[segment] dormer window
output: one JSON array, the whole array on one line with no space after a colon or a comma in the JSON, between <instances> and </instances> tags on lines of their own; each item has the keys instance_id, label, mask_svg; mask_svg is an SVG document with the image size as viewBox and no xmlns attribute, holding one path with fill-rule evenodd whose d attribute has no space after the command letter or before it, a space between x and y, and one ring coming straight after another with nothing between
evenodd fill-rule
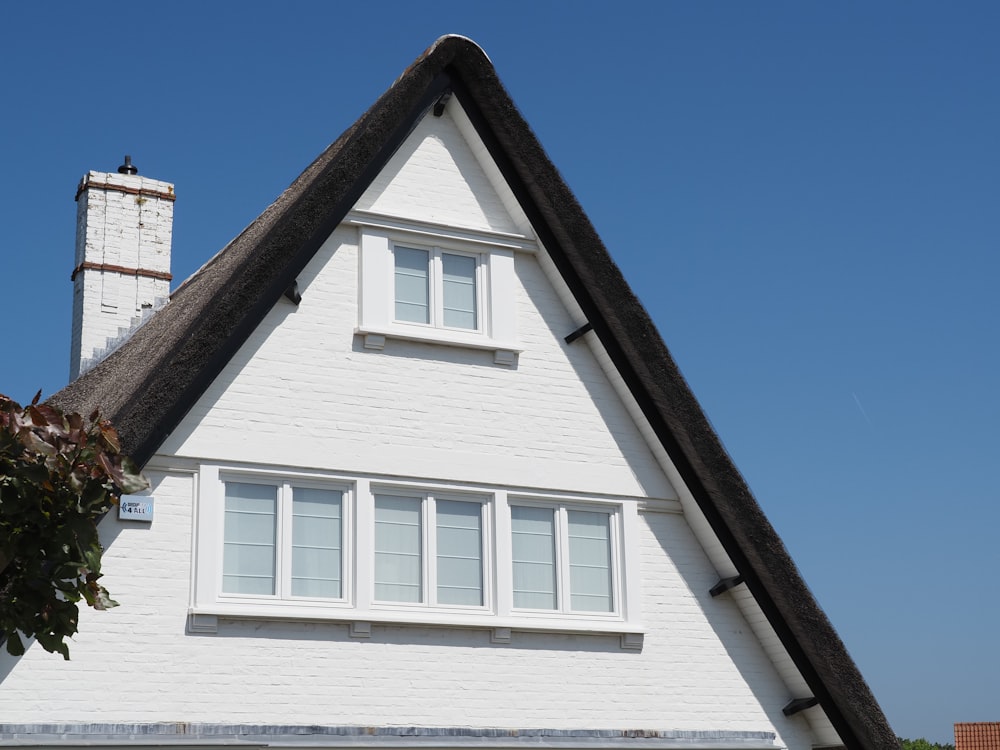
<instances>
[{"instance_id":1,"label":"dormer window","mask_svg":"<svg viewBox=\"0 0 1000 750\"><path fill-rule=\"evenodd\" d=\"M359 232L360 268L360 296L358 333L365 335L365 348L383 349L387 340L401 339L470 348L495 350L495 363L513 366L518 348L515 335L515 296L514 247L504 247L502 243L514 244L504 237L478 236L468 232L450 232L440 227L426 228L410 224L404 229L361 226ZM525 250L523 241L515 247Z\"/></svg>"}]
</instances>

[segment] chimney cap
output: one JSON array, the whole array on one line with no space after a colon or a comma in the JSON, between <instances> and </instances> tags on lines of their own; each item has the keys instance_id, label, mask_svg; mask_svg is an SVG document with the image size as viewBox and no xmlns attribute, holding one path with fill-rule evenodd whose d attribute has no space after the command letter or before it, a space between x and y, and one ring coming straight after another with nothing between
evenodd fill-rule
<instances>
[{"instance_id":1,"label":"chimney cap","mask_svg":"<svg viewBox=\"0 0 1000 750\"><path fill-rule=\"evenodd\" d=\"M117 168L117 172L121 174L126 174L133 175L138 174L137 168L132 164L130 155L125 155L124 159L124 163Z\"/></svg>"}]
</instances>

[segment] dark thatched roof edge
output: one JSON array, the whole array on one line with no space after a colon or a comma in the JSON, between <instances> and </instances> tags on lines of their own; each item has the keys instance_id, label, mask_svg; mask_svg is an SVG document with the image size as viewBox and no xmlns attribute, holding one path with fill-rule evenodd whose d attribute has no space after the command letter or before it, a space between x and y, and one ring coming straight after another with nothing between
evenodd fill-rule
<instances>
[{"instance_id":1,"label":"dark thatched roof edge","mask_svg":"<svg viewBox=\"0 0 1000 750\"><path fill-rule=\"evenodd\" d=\"M848 748L852 750L886 750L899 746L877 702L706 418L645 309L631 291L584 212L500 82L489 59L477 45L461 36L443 37L412 64L375 104L313 162L267 210L173 294L170 302L113 355L49 399L54 405L84 413L98 409L117 426L126 450L141 464L151 457L283 294L424 114L443 92L451 89L459 99L604 346L745 582Z\"/></svg>"}]
</instances>

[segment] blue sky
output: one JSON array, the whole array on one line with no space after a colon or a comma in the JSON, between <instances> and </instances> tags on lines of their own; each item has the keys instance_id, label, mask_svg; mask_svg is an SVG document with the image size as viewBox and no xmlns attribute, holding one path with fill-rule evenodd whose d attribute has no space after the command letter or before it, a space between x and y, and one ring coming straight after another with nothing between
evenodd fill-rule
<instances>
[{"instance_id":1,"label":"blue sky","mask_svg":"<svg viewBox=\"0 0 1000 750\"><path fill-rule=\"evenodd\" d=\"M143 174L176 183L173 273L178 281L188 276L255 217L439 35L460 32L479 42L652 315L707 413L864 673L898 735L951 742L953 721L1000 721L1000 597L998 591L1000 499L995 467L1000 417L997 280L1000 276L1000 4L982 2L696 3L357 3L189 3L15 4L4 8L0 36L4 107L0 122L0 275L7 326L0 366L0 391L22 401L58 390L67 380L76 184L88 169L113 171L128 152Z\"/></svg>"}]
</instances>

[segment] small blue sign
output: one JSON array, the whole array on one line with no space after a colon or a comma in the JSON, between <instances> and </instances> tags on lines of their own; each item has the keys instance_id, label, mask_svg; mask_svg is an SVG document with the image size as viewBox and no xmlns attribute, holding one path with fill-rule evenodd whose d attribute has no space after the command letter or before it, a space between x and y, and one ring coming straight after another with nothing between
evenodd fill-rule
<instances>
[{"instance_id":1,"label":"small blue sign","mask_svg":"<svg viewBox=\"0 0 1000 750\"><path fill-rule=\"evenodd\" d=\"M121 495L119 505L119 514L118 516L120 520L131 520L147 522L152 522L154 509L154 498L149 496L131 495Z\"/></svg>"}]
</instances>

